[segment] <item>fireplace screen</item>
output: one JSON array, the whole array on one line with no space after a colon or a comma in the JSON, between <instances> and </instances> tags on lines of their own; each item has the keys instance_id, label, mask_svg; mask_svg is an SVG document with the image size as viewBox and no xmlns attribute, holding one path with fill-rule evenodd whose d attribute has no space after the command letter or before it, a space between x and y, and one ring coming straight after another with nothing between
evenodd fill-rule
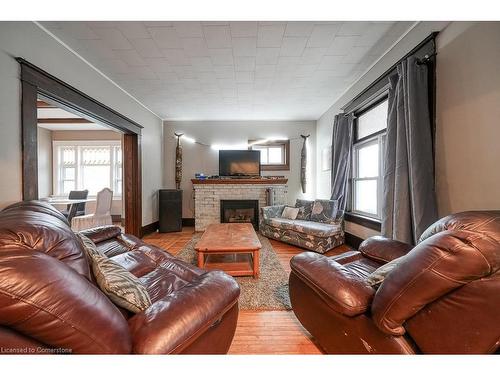
<instances>
[{"instance_id":1,"label":"fireplace screen","mask_svg":"<svg viewBox=\"0 0 500 375\"><path fill-rule=\"evenodd\" d=\"M220 200L221 208L221 223L251 223L257 231L258 229L258 200Z\"/></svg>"}]
</instances>

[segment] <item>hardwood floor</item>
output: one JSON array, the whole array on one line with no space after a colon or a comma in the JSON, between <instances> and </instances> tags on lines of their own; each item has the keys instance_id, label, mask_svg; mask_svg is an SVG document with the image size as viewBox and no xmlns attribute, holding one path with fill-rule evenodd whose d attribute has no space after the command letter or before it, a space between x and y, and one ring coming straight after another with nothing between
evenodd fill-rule
<instances>
[{"instance_id":1,"label":"hardwood floor","mask_svg":"<svg viewBox=\"0 0 500 375\"><path fill-rule=\"evenodd\" d=\"M255 311L241 310L239 316L235 336L228 354L322 354L322 350L317 346L312 337L302 326L292 311ZM175 256L191 239L194 233L194 227L184 227L182 232L170 233L154 233L142 238L147 242L167 250ZM297 247L276 241L270 241L278 256L281 263L286 271L290 272L289 260L295 255L305 251ZM350 250L349 246L342 246L332 251L327 255L332 255Z\"/></svg>"}]
</instances>

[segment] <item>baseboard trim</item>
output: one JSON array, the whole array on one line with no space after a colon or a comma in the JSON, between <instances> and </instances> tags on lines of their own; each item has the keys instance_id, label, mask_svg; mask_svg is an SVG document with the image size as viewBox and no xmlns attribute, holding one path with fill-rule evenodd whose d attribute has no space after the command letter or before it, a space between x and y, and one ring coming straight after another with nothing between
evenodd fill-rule
<instances>
[{"instance_id":1,"label":"baseboard trim","mask_svg":"<svg viewBox=\"0 0 500 375\"><path fill-rule=\"evenodd\" d=\"M141 237L145 236L146 235L157 231L159 227L159 223L160 222L156 221L154 222L142 227L141 230Z\"/></svg>"},{"instance_id":2,"label":"baseboard trim","mask_svg":"<svg viewBox=\"0 0 500 375\"><path fill-rule=\"evenodd\" d=\"M188 227L194 227L195 225L195 219L193 218L182 218L182 225Z\"/></svg>"},{"instance_id":3,"label":"baseboard trim","mask_svg":"<svg viewBox=\"0 0 500 375\"><path fill-rule=\"evenodd\" d=\"M357 250L362 242L364 241L363 239L352 234L351 233L345 232L345 243L349 246Z\"/></svg>"}]
</instances>

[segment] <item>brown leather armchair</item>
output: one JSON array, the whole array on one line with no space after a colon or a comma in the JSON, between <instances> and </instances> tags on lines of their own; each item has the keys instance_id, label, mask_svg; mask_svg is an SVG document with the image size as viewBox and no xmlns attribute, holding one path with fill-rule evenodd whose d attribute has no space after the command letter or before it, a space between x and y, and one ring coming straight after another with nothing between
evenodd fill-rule
<instances>
[{"instance_id":1,"label":"brown leather armchair","mask_svg":"<svg viewBox=\"0 0 500 375\"><path fill-rule=\"evenodd\" d=\"M296 256L291 260L290 293L293 310L304 327L314 336L327 353L451 353L492 353L500 351L500 211L471 211L448 216L440 220L427 229L415 247L381 237L375 237L365 240L357 251L353 251L329 258L322 255L308 252ZM366 277L383 264L407 254L401 263L389 273L377 290L366 282Z\"/></svg>"},{"instance_id":2,"label":"brown leather armchair","mask_svg":"<svg viewBox=\"0 0 500 375\"><path fill-rule=\"evenodd\" d=\"M179 260L163 250L145 243L133 236L122 234L119 227L109 226L84 231L105 254L137 276L146 287L153 303L149 308L136 315L116 307L97 287L81 244L70 228L65 217L46 203L31 201L14 204L0 212L0 345L3 353L134 353L155 354L178 353L200 353L215 354L227 352L234 336L238 314L239 287L231 277L220 271L208 272Z\"/></svg>"}]
</instances>

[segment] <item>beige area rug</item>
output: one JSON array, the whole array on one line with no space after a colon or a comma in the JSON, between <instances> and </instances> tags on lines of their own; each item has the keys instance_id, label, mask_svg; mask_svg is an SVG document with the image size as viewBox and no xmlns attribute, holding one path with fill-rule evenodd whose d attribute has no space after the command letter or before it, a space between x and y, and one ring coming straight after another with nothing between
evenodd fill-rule
<instances>
[{"instance_id":1,"label":"beige area rug","mask_svg":"<svg viewBox=\"0 0 500 375\"><path fill-rule=\"evenodd\" d=\"M262 246L260 253L260 269L261 273L259 279L255 279L252 277L234 277L240 286L241 292L239 299L239 306L241 310L291 310L288 289L288 275L282 266L275 251L267 238L259 234L258 236ZM194 249L196 243L201 237L201 233L196 233L191 240L176 256L178 258L186 262L196 265L196 252Z\"/></svg>"}]
</instances>

